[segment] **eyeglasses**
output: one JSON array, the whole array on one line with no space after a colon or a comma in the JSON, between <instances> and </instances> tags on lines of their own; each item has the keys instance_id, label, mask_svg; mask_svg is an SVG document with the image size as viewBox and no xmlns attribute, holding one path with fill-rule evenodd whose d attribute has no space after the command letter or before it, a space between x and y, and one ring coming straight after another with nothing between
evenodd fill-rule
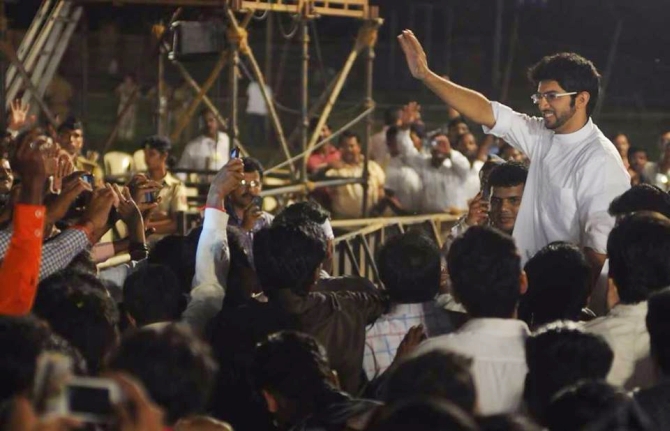
<instances>
[{"instance_id":1,"label":"eyeglasses","mask_svg":"<svg viewBox=\"0 0 670 431\"><path fill-rule=\"evenodd\" d=\"M558 97L570 96L578 94L578 92L573 92L559 93L552 91L548 92L542 93L539 92L532 94L531 97L532 102L537 105L543 98L549 103L554 102Z\"/></svg>"},{"instance_id":2,"label":"eyeglasses","mask_svg":"<svg viewBox=\"0 0 670 431\"><path fill-rule=\"evenodd\" d=\"M255 188L260 187L261 183L261 182L253 180L251 181L241 180L240 185L244 187L247 186L250 188Z\"/></svg>"}]
</instances>

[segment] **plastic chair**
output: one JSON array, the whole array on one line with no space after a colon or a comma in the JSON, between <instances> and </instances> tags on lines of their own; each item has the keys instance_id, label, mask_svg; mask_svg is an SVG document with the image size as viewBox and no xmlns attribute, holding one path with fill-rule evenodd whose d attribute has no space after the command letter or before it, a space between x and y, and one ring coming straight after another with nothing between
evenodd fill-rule
<instances>
[{"instance_id":1,"label":"plastic chair","mask_svg":"<svg viewBox=\"0 0 670 431\"><path fill-rule=\"evenodd\" d=\"M113 151L105 154L103 158L106 174L112 176L121 176L128 175L132 172L134 163L133 162L133 157L129 154L117 151Z\"/></svg>"},{"instance_id":2,"label":"plastic chair","mask_svg":"<svg viewBox=\"0 0 670 431\"><path fill-rule=\"evenodd\" d=\"M147 167L145 162L144 151L143 149L139 149L134 153L132 157L134 162L135 172L145 172L147 171Z\"/></svg>"}]
</instances>

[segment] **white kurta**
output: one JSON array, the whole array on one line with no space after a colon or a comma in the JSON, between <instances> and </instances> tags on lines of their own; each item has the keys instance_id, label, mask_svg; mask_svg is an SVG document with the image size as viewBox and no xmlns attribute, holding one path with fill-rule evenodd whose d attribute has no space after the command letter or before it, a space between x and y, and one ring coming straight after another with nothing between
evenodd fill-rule
<instances>
[{"instance_id":1,"label":"white kurta","mask_svg":"<svg viewBox=\"0 0 670 431\"><path fill-rule=\"evenodd\" d=\"M216 141L209 137L204 135L199 136L187 144L181 157L178 167L182 169L205 170L217 171L226 164L229 159L230 145L228 134L219 131Z\"/></svg>"},{"instance_id":2,"label":"white kurta","mask_svg":"<svg viewBox=\"0 0 670 431\"><path fill-rule=\"evenodd\" d=\"M556 134L545 127L543 119L518 113L504 105L492 101L492 107L496 121L494 128L483 127L484 132L501 138L528 156L531 162L523 198L514 229L514 235L524 263L544 246L555 241L567 241L582 247L592 248L599 253L606 254L607 238L616 221L608 213L608 208L612 200L630 188L630 178L614 146L591 120L579 131L569 134Z\"/></svg>"},{"instance_id":3,"label":"white kurta","mask_svg":"<svg viewBox=\"0 0 670 431\"><path fill-rule=\"evenodd\" d=\"M404 209L412 212L416 212L420 210L421 201L422 185L421 179L416 171L410 167L405 165L400 157L395 157L390 159L386 169L386 178L385 189L393 191L395 195Z\"/></svg>"}]
</instances>

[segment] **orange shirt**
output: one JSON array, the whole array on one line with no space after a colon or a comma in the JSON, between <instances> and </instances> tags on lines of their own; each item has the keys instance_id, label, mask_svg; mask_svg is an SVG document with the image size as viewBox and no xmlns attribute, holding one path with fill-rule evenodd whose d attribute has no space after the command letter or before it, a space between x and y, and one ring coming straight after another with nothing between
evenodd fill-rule
<instances>
[{"instance_id":1,"label":"orange shirt","mask_svg":"<svg viewBox=\"0 0 670 431\"><path fill-rule=\"evenodd\" d=\"M30 312L36 295L41 261L45 211L45 206L18 204L14 207L13 230L10 245L0 269L0 314L11 315L24 315Z\"/></svg>"}]
</instances>

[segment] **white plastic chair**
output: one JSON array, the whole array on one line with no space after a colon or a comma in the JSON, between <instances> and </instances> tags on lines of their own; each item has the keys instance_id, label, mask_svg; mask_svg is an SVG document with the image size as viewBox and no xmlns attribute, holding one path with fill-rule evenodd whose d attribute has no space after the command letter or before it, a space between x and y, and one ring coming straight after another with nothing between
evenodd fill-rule
<instances>
[{"instance_id":1,"label":"white plastic chair","mask_svg":"<svg viewBox=\"0 0 670 431\"><path fill-rule=\"evenodd\" d=\"M116 151L112 151L105 154L103 158L106 174L112 176L121 176L130 174L133 169L133 158L130 154Z\"/></svg>"},{"instance_id":2,"label":"white plastic chair","mask_svg":"<svg viewBox=\"0 0 670 431\"><path fill-rule=\"evenodd\" d=\"M147 168L145 160L144 151L143 149L139 149L134 153L132 157L134 162L135 172L146 172Z\"/></svg>"}]
</instances>

